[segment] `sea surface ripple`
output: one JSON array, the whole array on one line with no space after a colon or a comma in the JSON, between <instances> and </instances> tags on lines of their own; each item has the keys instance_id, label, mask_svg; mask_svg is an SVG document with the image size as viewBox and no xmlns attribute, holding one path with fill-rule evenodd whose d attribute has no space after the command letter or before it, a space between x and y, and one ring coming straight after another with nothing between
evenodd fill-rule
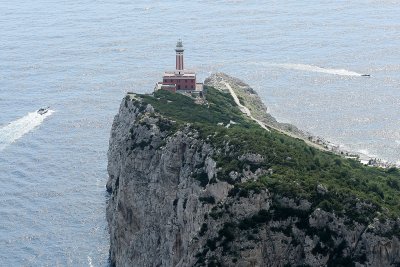
<instances>
[{"instance_id":1,"label":"sea surface ripple","mask_svg":"<svg viewBox=\"0 0 400 267\"><path fill-rule=\"evenodd\" d=\"M105 210L108 195L105 190L108 140L113 118L126 91L150 92L165 70L174 68L174 46L178 38L182 38L185 46L185 65L197 71L202 80L212 72L222 71L241 78L256 89L273 115L282 121L289 122L354 151L363 151L394 162L400 161L400 59L397 51L400 46L400 1L293 1L190 1L113 1L99 0L65 1L45 0L0 1L0 200L0 266L108 266L108 238ZM40 122L31 117L23 126L15 124L42 106L49 106L55 112ZM358 74L371 74L371 77L362 77Z\"/></svg>"}]
</instances>

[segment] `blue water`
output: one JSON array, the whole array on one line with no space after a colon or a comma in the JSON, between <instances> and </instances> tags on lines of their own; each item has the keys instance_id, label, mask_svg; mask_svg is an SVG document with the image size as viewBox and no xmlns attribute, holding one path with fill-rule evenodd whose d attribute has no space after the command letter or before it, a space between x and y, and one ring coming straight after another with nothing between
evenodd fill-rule
<instances>
[{"instance_id":1,"label":"blue water","mask_svg":"<svg viewBox=\"0 0 400 267\"><path fill-rule=\"evenodd\" d=\"M47 0L21 1L0 1L0 262L2 266L107 266L108 238L105 211L107 196L105 190L108 141L112 120L126 91L150 92L165 70L175 67L174 46L178 38L182 38L185 46L185 65L197 71L199 79L203 79L213 71L223 71L241 78L255 88L262 97L272 114L282 121L289 122L352 150L365 152L395 162L400 160L400 58L398 51L400 44L400 1L279 1L200 1L109 1L61 1ZM41 121L30 113L43 106L50 106L54 112ZM348 75L353 72L373 74L370 78ZM319 68L334 70L322 73Z\"/></svg>"}]
</instances>

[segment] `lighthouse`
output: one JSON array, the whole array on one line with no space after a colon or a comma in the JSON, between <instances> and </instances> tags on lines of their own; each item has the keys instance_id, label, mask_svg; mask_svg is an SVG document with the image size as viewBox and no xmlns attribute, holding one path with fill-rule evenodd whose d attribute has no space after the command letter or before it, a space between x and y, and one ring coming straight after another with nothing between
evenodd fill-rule
<instances>
[{"instance_id":1,"label":"lighthouse","mask_svg":"<svg viewBox=\"0 0 400 267\"><path fill-rule=\"evenodd\" d=\"M165 71L163 77L163 81L156 84L155 90L166 90L174 92L194 94L197 95L202 95L203 89L203 83L196 83L196 74L195 72L184 69L184 60L183 56L184 50L183 45L181 40L179 39L177 43L175 48L176 56L175 60L176 62L175 67L175 71Z\"/></svg>"},{"instance_id":2,"label":"lighthouse","mask_svg":"<svg viewBox=\"0 0 400 267\"><path fill-rule=\"evenodd\" d=\"M177 43L175 50L176 52L176 71L179 76L182 72L183 74L184 67L183 54L184 50L183 45L181 40L180 39Z\"/></svg>"}]
</instances>

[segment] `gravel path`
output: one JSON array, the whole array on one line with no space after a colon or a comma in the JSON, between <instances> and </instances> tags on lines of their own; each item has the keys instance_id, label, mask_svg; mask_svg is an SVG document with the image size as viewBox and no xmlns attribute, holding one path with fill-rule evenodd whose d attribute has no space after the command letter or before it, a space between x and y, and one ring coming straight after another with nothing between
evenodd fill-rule
<instances>
[{"instance_id":1,"label":"gravel path","mask_svg":"<svg viewBox=\"0 0 400 267\"><path fill-rule=\"evenodd\" d=\"M270 131L265 125L264 123L257 119L253 117L249 109L241 104L236 94L229 84L229 83L226 82L224 80L223 83L228 89L230 93L234 99L235 103L238 105L240 110L254 121L259 124L262 128L268 131Z\"/></svg>"}]
</instances>

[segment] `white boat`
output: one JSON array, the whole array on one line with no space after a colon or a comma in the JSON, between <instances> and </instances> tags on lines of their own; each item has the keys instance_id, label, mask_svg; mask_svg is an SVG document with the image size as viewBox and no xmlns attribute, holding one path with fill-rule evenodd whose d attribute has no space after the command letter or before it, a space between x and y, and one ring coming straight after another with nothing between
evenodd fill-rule
<instances>
[{"instance_id":1,"label":"white boat","mask_svg":"<svg viewBox=\"0 0 400 267\"><path fill-rule=\"evenodd\" d=\"M43 115L48 112L50 107L45 107L47 108L41 108L38 110L37 111L38 114Z\"/></svg>"}]
</instances>

